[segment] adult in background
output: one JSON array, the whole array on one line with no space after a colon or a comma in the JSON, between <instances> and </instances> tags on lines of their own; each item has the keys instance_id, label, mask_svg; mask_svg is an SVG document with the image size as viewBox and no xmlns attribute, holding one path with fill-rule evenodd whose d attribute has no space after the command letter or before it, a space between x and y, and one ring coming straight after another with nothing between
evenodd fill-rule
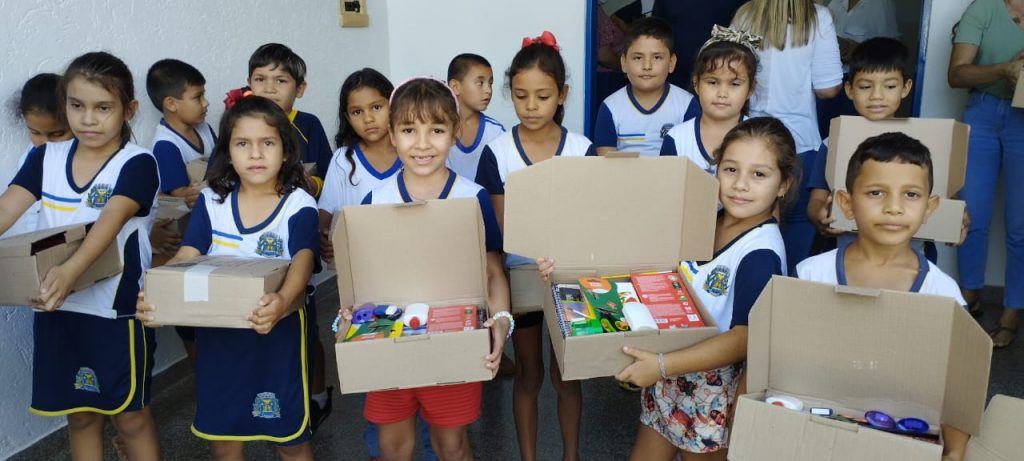
<instances>
[{"instance_id":1,"label":"adult in background","mask_svg":"<svg viewBox=\"0 0 1024 461\"><path fill-rule=\"evenodd\" d=\"M962 120L971 126L965 183L958 196L966 202L970 218L970 224L965 242L958 248L959 283L970 308L977 311L984 282L992 208L998 178L1002 175L1004 187L1004 206L1006 237L1006 260L1004 310L996 328L990 333L996 348L1006 347L1016 339L1019 322L1019 311L1024 308L1024 246L1024 160L1024 109L1010 107L1014 88L1024 63L1024 0L975 0L966 10L956 28L948 72L948 84L954 88L969 88L970 92Z\"/></svg>"},{"instance_id":2,"label":"adult in background","mask_svg":"<svg viewBox=\"0 0 1024 461\"><path fill-rule=\"evenodd\" d=\"M709 37L713 25L728 26L738 9L747 0L655 0L652 10L652 15L665 19L672 25L675 45L673 50L677 58L677 65L669 77L669 82L687 90L691 89L690 80L694 61L699 49Z\"/></svg>"},{"instance_id":3,"label":"adult in background","mask_svg":"<svg viewBox=\"0 0 1024 461\"><path fill-rule=\"evenodd\" d=\"M757 83L750 107L750 116L771 116L780 119L792 133L802 164L801 184L805 184L822 141L818 128L815 100L834 98L842 88L843 76L838 43L832 17L828 9L809 0L752 0L738 9L733 21L733 27L763 37L762 48L758 53L761 67L757 75ZM808 256L815 232L805 213L809 191L801 185L798 199L783 214L782 232L785 243L788 271L793 274L794 266Z\"/></svg>"}]
</instances>

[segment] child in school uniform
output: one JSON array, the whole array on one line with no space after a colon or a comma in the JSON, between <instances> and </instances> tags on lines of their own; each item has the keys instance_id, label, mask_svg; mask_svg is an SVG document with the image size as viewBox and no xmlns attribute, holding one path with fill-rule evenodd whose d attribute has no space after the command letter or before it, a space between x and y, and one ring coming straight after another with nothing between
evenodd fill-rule
<instances>
[{"instance_id":1,"label":"child in school uniform","mask_svg":"<svg viewBox=\"0 0 1024 461\"><path fill-rule=\"evenodd\" d=\"M778 119L761 117L745 120L727 134L715 158L718 166L716 175L720 182L719 199L723 206L717 218L713 258L709 261L682 261L680 270L720 329L720 334L690 347L669 353L656 354L627 347L623 351L636 360L615 377L642 387L640 427L630 457L634 461L661 460L668 461L678 456L685 460L726 458L728 435L726 420L743 381L742 374L746 356L747 320L752 305L772 276L785 273L785 249L775 214L794 195L798 160L791 134ZM554 261L539 258L537 266L545 279L554 269Z\"/></svg>"},{"instance_id":2,"label":"child in school uniform","mask_svg":"<svg viewBox=\"0 0 1024 461\"><path fill-rule=\"evenodd\" d=\"M691 93L667 82L668 75L672 72L676 64L671 26L661 18L649 17L632 22L625 36L620 63L629 80L628 84L605 99L599 108L593 136L598 155L614 151L636 152L648 156L658 156L665 136L669 129L696 116L701 108Z\"/></svg>"},{"instance_id":3,"label":"child in school uniform","mask_svg":"<svg viewBox=\"0 0 1024 461\"><path fill-rule=\"evenodd\" d=\"M448 158L448 166L460 176L471 179L475 178L482 150L486 144L506 131L500 122L483 113L487 108L492 98L493 73L490 63L483 57L475 54L465 53L454 57L448 66L447 81L449 86L457 96L460 109L460 125L458 138Z\"/></svg>"},{"instance_id":4,"label":"child in school uniform","mask_svg":"<svg viewBox=\"0 0 1024 461\"><path fill-rule=\"evenodd\" d=\"M121 60L107 53L95 52L76 57L65 72L60 87L60 96L74 140L42 144L33 150L0 200L0 234L37 200L43 202L37 228L42 229L95 221L81 247L64 263L45 273L38 296L25 302L38 309L34 316L33 396L29 411L40 416L67 416L71 455L77 459L102 459L104 416L111 415L126 456L132 459L157 459L159 451L155 425L148 407L155 335L134 318L133 298L139 289L143 272L150 264L149 229L153 220L159 180L155 158L147 150L130 143L131 128L127 124L137 109L131 72ZM117 246L122 256L123 272L72 294L77 279L111 243Z\"/></svg>"},{"instance_id":5,"label":"child in school uniform","mask_svg":"<svg viewBox=\"0 0 1024 461\"><path fill-rule=\"evenodd\" d=\"M316 201L302 187L307 185L299 156L298 140L285 113L269 99L255 96L238 101L222 118L216 156L209 167L208 184L197 199L181 249L170 262L188 261L203 254L290 260L291 265L278 292L265 294L244 293L239 296L251 296L254 308L249 317L253 329L196 328L196 413L192 433L211 442L212 456L218 459L241 459L244 441L269 441L275 443L280 458L288 460L311 460L307 345L312 333L305 308L293 308L297 299L304 299L318 249ZM145 303L140 292L137 305L138 317L149 323L160 302Z\"/></svg>"},{"instance_id":6,"label":"child in school uniform","mask_svg":"<svg viewBox=\"0 0 1024 461\"><path fill-rule=\"evenodd\" d=\"M457 98L444 82L430 78L413 78L397 85L390 99L390 138L403 164L401 171L368 194L362 201L365 205L407 203L416 200L441 200L451 198L475 198L479 201L486 235L486 269L488 293L487 306L491 318L483 325L492 331L492 348L483 365L497 374L504 343L515 327L508 310L508 285L501 263L501 237L488 193L469 179L461 177L446 167L446 158L455 141L459 123ZM418 412L430 427L431 444L441 460L466 461L473 459L466 427L480 416L482 382L367 393L364 414L367 420L378 425L382 459L410 460L415 442L415 416ZM352 311L347 310L340 315L350 316Z\"/></svg>"},{"instance_id":7,"label":"child in school uniform","mask_svg":"<svg viewBox=\"0 0 1024 461\"><path fill-rule=\"evenodd\" d=\"M716 151L727 133L746 118L750 97L756 84L757 61L756 52L761 38L715 25L711 37L699 51L693 67L692 86L701 107L700 115L675 126L665 135L660 155L686 157L713 176L716 163L710 154Z\"/></svg>"},{"instance_id":8,"label":"child in school uniform","mask_svg":"<svg viewBox=\"0 0 1024 461\"><path fill-rule=\"evenodd\" d=\"M34 76L25 82L18 96L15 106L17 116L24 122L30 143L18 160L18 170L23 166L33 150L48 142L53 143L70 140L73 136L61 106L63 102L58 100L58 89L61 78L58 74L42 73ZM41 208L40 202L35 202L3 235L19 234L36 230Z\"/></svg>"},{"instance_id":9,"label":"child in school uniform","mask_svg":"<svg viewBox=\"0 0 1024 461\"><path fill-rule=\"evenodd\" d=\"M570 132L561 125L568 90L565 67L554 36L547 31L541 37L524 39L524 45L514 58L506 74L515 110L520 123L488 144L483 150L475 181L489 192L499 224L503 229L504 183L509 174L555 156L577 156L596 155L591 142L581 135ZM538 422L537 401L543 379L541 324L544 316L540 311L516 316L518 327L512 337L516 363L513 388L513 402L520 453L524 460L535 460ZM564 454L569 460L578 457L579 432L582 404L579 381L562 382L556 362L551 361L551 379L557 394ZM505 267L530 265L534 262L521 256L508 254L505 258Z\"/></svg>"},{"instance_id":10,"label":"child in school uniform","mask_svg":"<svg viewBox=\"0 0 1024 461\"><path fill-rule=\"evenodd\" d=\"M966 306L957 283L911 245L911 238L939 204L939 197L933 194L932 164L929 150L917 140L900 133L886 133L868 139L860 144L850 160L845 181L846 190L837 192L835 199L845 216L856 221L858 230L853 240L841 240L837 249L808 258L796 266L796 275L802 279L825 283L915 292L949 297ZM968 436L953 427L943 425L944 459L961 460Z\"/></svg>"}]
</instances>

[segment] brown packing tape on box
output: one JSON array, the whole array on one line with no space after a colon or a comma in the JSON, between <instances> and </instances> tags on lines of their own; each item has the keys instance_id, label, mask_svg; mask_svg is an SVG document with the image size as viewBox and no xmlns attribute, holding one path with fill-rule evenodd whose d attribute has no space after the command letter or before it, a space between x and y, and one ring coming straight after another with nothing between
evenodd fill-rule
<instances>
[{"instance_id":1,"label":"brown packing tape on box","mask_svg":"<svg viewBox=\"0 0 1024 461\"><path fill-rule=\"evenodd\" d=\"M712 255L718 191L717 181L690 161L681 157L640 157L626 152L604 157L555 157L509 175L505 185L504 247L507 252L531 258L549 258L556 261L555 282L573 282L581 276L617 275L650 270L676 271L680 260L708 260ZM624 344L657 353L684 348L719 333L714 321L698 304L707 327L676 330L641 331L562 338L559 332L551 291L547 287L543 307L554 351L564 379L580 379L615 375L633 361L621 351Z\"/></svg>"},{"instance_id":2,"label":"brown packing tape on box","mask_svg":"<svg viewBox=\"0 0 1024 461\"><path fill-rule=\"evenodd\" d=\"M1024 420L1024 399L1016 398L1004 395L994 395L990 401L982 422L980 433L970 439L964 457L965 461L1005 461L1018 460L1024 457L1024 438L1020 434L1021 424Z\"/></svg>"},{"instance_id":3,"label":"brown packing tape on box","mask_svg":"<svg viewBox=\"0 0 1024 461\"><path fill-rule=\"evenodd\" d=\"M336 220L332 234L340 302L343 307L359 306L364 303L406 305L419 302L434 306L469 304L484 306L487 298L485 236L478 200L470 198L459 198L398 205L369 205L345 207L335 214ZM484 357L490 352L490 331L485 328L472 331L424 335L354 342L340 342L335 345L340 391L346 393L437 385L490 380L493 376L484 366Z\"/></svg>"},{"instance_id":4,"label":"brown packing tape on box","mask_svg":"<svg viewBox=\"0 0 1024 461\"><path fill-rule=\"evenodd\" d=\"M872 121L856 116L840 116L831 121L826 177L833 192L846 189L846 174L849 161L858 146L868 138L889 132L901 132L922 142L930 150L933 166L933 193L941 198L938 207L913 237L949 243L959 243L965 205L963 201L952 199L963 185L966 165L969 126L951 119L933 119L913 118ZM856 223L842 214L837 202L833 199L831 213L834 219L833 228L851 231L856 231Z\"/></svg>"},{"instance_id":5,"label":"brown packing tape on box","mask_svg":"<svg viewBox=\"0 0 1024 461\"><path fill-rule=\"evenodd\" d=\"M245 258L230 256L201 256L190 260L148 269L146 273L144 286L145 302L154 304L153 323L159 325L171 325L232 328L252 328L248 319L263 294L276 292L284 282L290 262L286 260L262 258ZM300 307L304 301L301 295L293 307Z\"/></svg>"},{"instance_id":6,"label":"brown packing tape on box","mask_svg":"<svg viewBox=\"0 0 1024 461\"><path fill-rule=\"evenodd\" d=\"M27 305L29 298L38 296L40 284L48 272L53 268L67 261L78 249L85 239L91 223L84 223L36 231L0 239L0 269L5 275L0 281L0 304L9 305ZM79 291L109 277L119 274L122 270L122 263L116 239L101 253L77 279L72 291Z\"/></svg>"},{"instance_id":7,"label":"brown packing tape on box","mask_svg":"<svg viewBox=\"0 0 1024 461\"><path fill-rule=\"evenodd\" d=\"M970 434L978 434L989 378L991 339L954 299L923 294L829 285L776 276L765 288L750 312L746 376L749 394L739 397L731 435L729 459L738 461L843 460L868 459L939 460L942 446L846 424L823 423L820 417L767 405L763 400L766 393L811 397L858 411L880 410L898 418L916 416L934 425L948 424Z\"/></svg>"},{"instance_id":8,"label":"brown packing tape on box","mask_svg":"<svg viewBox=\"0 0 1024 461\"><path fill-rule=\"evenodd\" d=\"M1020 72L1015 89L1014 95L1011 103L1012 107L1020 108L1024 108L1024 68Z\"/></svg>"}]
</instances>

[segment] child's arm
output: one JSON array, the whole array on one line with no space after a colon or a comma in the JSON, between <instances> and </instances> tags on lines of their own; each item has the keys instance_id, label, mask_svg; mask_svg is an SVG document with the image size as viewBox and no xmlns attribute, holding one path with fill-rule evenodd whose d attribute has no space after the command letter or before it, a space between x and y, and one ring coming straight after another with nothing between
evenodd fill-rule
<instances>
[{"instance_id":1,"label":"child's arm","mask_svg":"<svg viewBox=\"0 0 1024 461\"><path fill-rule=\"evenodd\" d=\"M258 308L254 310L248 319L257 333L264 334L269 333L279 320L295 310L295 300L305 295L306 286L312 274L314 259L314 252L309 249L304 249L294 255L282 286L276 293L265 294L259 299Z\"/></svg>"},{"instance_id":2,"label":"child's arm","mask_svg":"<svg viewBox=\"0 0 1024 461\"><path fill-rule=\"evenodd\" d=\"M191 209L198 197L200 192L198 183L193 182L188 185L176 188L167 192L171 196L184 199L187 207Z\"/></svg>"},{"instance_id":3,"label":"child's arm","mask_svg":"<svg viewBox=\"0 0 1024 461\"><path fill-rule=\"evenodd\" d=\"M11 184L0 197L0 234L5 233L37 200L35 196L26 189L16 184Z\"/></svg>"},{"instance_id":4,"label":"child's arm","mask_svg":"<svg viewBox=\"0 0 1024 461\"><path fill-rule=\"evenodd\" d=\"M49 270L40 284L40 295L31 300L33 307L48 311L54 310L60 307L81 275L115 239L118 233L128 220L138 213L141 207L138 201L123 195L114 195L108 201L80 247L66 262Z\"/></svg>"},{"instance_id":5,"label":"child's arm","mask_svg":"<svg viewBox=\"0 0 1024 461\"><path fill-rule=\"evenodd\" d=\"M821 235L832 237L840 235L844 233L844 231L830 227L835 220L831 215L830 210L830 206L832 202L832 195L828 190L822 189L812 189L806 211L809 219Z\"/></svg>"},{"instance_id":6,"label":"child's arm","mask_svg":"<svg viewBox=\"0 0 1024 461\"><path fill-rule=\"evenodd\" d=\"M970 436L966 433L945 424L941 425L942 436L944 440L943 453L943 461L963 461L967 444Z\"/></svg>"},{"instance_id":7,"label":"child's arm","mask_svg":"<svg viewBox=\"0 0 1024 461\"><path fill-rule=\"evenodd\" d=\"M665 375L670 376L719 368L742 361L747 357L747 326L737 325L728 331L701 342L691 347L663 355ZM648 387L662 378L657 354L625 346L622 350L636 361L616 376L617 380L632 383L641 387Z\"/></svg>"},{"instance_id":8,"label":"child's arm","mask_svg":"<svg viewBox=\"0 0 1024 461\"><path fill-rule=\"evenodd\" d=\"M597 116L593 133L593 146L595 147L597 155L602 156L610 152L614 152L618 147L617 130L615 125L614 116L606 104L602 102Z\"/></svg>"},{"instance_id":9,"label":"child's arm","mask_svg":"<svg viewBox=\"0 0 1024 461\"><path fill-rule=\"evenodd\" d=\"M509 285L504 272L501 253L497 251L489 251L486 256L487 260L488 314L490 318L484 323L484 327L491 328L492 336L492 345L491 352L485 358L485 367L492 371L492 376L497 373L501 360L503 348L511 326L511 321L507 318L493 318L495 313L509 310L510 302Z\"/></svg>"},{"instance_id":10,"label":"child's arm","mask_svg":"<svg viewBox=\"0 0 1024 461\"><path fill-rule=\"evenodd\" d=\"M318 209L319 229L320 251L320 256L323 261L329 263L333 262L333 245L331 240L330 229L333 218L333 214L322 209Z\"/></svg>"},{"instance_id":11,"label":"child's arm","mask_svg":"<svg viewBox=\"0 0 1024 461\"><path fill-rule=\"evenodd\" d=\"M138 294L136 308L136 313L135 317L147 327L156 327L161 325L153 324L153 311L155 311L155 305L144 302L144 291L140 290ZM190 246L181 246L174 257L169 260L166 264L173 264L179 262L187 261L195 258L201 255L201 252L195 248Z\"/></svg>"},{"instance_id":12,"label":"child's arm","mask_svg":"<svg viewBox=\"0 0 1024 461\"><path fill-rule=\"evenodd\" d=\"M495 215L498 227L502 235L504 235L504 226L503 228L504 220L504 195L491 195L490 199Z\"/></svg>"}]
</instances>

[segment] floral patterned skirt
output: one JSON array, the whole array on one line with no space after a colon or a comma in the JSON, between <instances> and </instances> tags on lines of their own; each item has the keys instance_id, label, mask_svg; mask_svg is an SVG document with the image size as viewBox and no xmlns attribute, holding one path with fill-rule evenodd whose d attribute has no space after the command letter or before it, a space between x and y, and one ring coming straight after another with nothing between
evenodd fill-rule
<instances>
[{"instance_id":1,"label":"floral patterned skirt","mask_svg":"<svg viewBox=\"0 0 1024 461\"><path fill-rule=\"evenodd\" d=\"M680 375L661 380L641 392L641 422L656 431L678 448L688 452L699 453L713 452L727 447L728 433L726 421L732 407L735 403L738 382L742 369L742 364L735 364L717 369Z\"/></svg>"}]
</instances>

